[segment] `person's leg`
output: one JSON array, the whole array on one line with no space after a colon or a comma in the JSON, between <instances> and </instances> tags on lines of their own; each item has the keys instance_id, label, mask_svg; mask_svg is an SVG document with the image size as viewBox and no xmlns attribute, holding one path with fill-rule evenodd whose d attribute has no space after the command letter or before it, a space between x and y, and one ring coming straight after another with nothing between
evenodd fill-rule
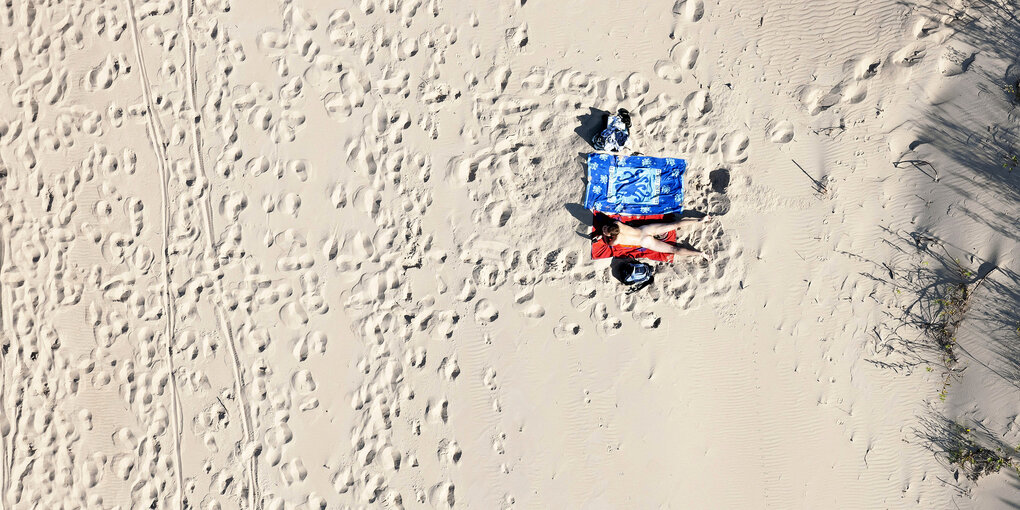
<instances>
[{"instance_id":1,"label":"person's leg","mask_svg":"<svg viewBox=\"0 0 1020 510\"><path fill-rule=\"evenodd\" d=\"M649 236L643 236L641 240L641 246L647 249L663 253L686 256L700 256L707 259L707 255L699 251L678 246L659 240Z\"/></svg>"},{"instance_id":2,"label":"person's leg","mask_svg":"<svg viewBox=\"0 0 1020 510\"><path fill-rule=\"evenodd\" d=\"M675 249L674 254L684 256L699 257L707 261L710 261L710 256L707 252L691 249L680 247L674 247Z\"/></svg>"},{"instance_id":3,"label":"person's leg","mask_svg":"<svg viewBox=\"0 0 1020 510\"><path fill-rule=\"evenodd\" d=\"M657 236L675 230L681 226L682 222L678 221L677 222L657 223L651 223L637 227L644 235L651 236Z\"/></svg>"},{"instance_id":4,"label":"person's leg","mask_svg":"<svg viewBox=\"0 0 1020 510\"><path fill-rule=\"evenodd\" d=\"M711 260L709 253L674 245L648 236L644 236L641 241L641 247L659 252L689 257L699 257L707 261Z\"/></svg>"},{"instance_id":5,"label":"person's leg","mask_svg":"<svg viewBox=\"0 0 1020 510\"><path fill-rule=\"evenodd\" d=\"M644 234L654 236L660 235L679 228L693 224L704 222L710 220L712 217L707 215L699 219L685 218L674 222L658 223L652 223L638 227Z\"/></svg>"}]
</instances>

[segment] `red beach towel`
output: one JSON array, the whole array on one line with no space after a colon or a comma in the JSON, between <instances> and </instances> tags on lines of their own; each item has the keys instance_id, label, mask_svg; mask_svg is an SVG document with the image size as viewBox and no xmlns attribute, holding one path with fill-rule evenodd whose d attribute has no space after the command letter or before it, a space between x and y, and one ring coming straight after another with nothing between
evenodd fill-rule
<instances>
[{"instance_id":1,"label":"red beach towel","mask_svg":"<svg viewBox=\"0 0 1020 510\"><path fill-rule=\"evenodd\" d=\"M593 260L613 257L620 258L643 258L656 261L673 262L673 255L654 251L638 246L617 244L613 246L608 245L602 238L592 242L591 255ZM620 215L600 213L593 211L593 214L601 214L630 225L637 226L662 220L665 216L661 214L651 215ZM660 237L663 241L675 243L678 236L674 229L664 236ZM595 231L594 226L590 232Z\"/></svg>"}]
</instances>

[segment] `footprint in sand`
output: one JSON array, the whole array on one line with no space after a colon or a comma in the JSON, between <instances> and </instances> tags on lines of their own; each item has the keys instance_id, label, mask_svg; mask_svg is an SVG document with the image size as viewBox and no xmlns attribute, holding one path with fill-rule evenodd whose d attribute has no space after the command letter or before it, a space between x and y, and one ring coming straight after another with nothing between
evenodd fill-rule
<instances>
[{"instance_id":1,"label":"footprint in sand","mask_svg":"<svg viewBox=\"0 0 1020 510\"><path fill-rule=\"evenodd\" d=\"M528 32L528 27L527 23L525 23L518 27L507 29L505 33L505 42L512 48L522 49L529 43Z\"/></svg>"},{"instance_id":2,"label":"footprint in sand","mask_svg":"<svg viewBox=\"0 0 1020 510\"><path fill-rule=\"evenodd\" d=\"M732 163L739 163L745 161L748 157L746 151L749 145L749 137L744 133L739 131L735 131L724 136L721 143L721 147L722 153L727 162Z\"/></svg>"},{"instance_id":3,"label":"footprint in sand","mask_svg":"<svg viewBox=\"0 0 1020 510\"><path fill-rule=\"evenodd\" d=\"M686 70L692 70L696 65L698 57L700 54L700 49L695 46L683 43L677 43L670 49L668 61L664 59L657 61L653 67L654 72L659 78L677 83L680 83L683 79L683 72Z\"/></svg>"},{"instance_id":4,"label":"footprint in sand","mask_svg":"<svg viewBox=\"0 0 1020 510\"><path fill-rule=\"evenodd\" d=\"M534 295L533 288L529 287L524 289L515 296L515 307L519 309L520 313L526 317L534 319L538 319L544 316L546 312L544 307L539 304L532 301Z\"/></svg>"},{"instance_id":5,"label":"footprint in sand","mask_svg":"<svg viewBox=\"0 0 1020 510\"><path fill-rule=\"evenodd\" d=\"M688 46L678 53L678 59L674 56L674 61L678 61L677 63L683 67L690 70L694 69L697 63L698 58L700 55L700 49L695 46Z\"/></svg>"},{"instance_id":6,"label":"footprint in sand","mask_svg":"<svg viewBox=\"0 0 1020 510\"><path fill-rule=\"evenodd\" d=\"M966 53L951 46L944 48L938 62L938 68L942 75L947 76L955 76L966 72L974 60L975 53Z\"/></svg>"},{"instance_id":7,"label":"footprint in sand","mask_svg":"<svg viewBox=\"0 0 1020 510\"><path fill-rule=\"evenodd\" d=\"M700 133L693 138L694 145L693 149L705 154L715 153L717 150L716 142L718 137L714 130L708 130L708 131Z\"/></svg>"},{"instance_id":8,"label":"footprint in sand","mask_svg":"<svg viewBox=\"0 0 1020 510\"><path fill-rule=\"evenodd\" d=\"M441 463L449 465L458 465L462 456L462 450L455 440L442 439L437 450L437 456Z\"/></svg>"},{"instance_id":9,"label":"footprint in sand","mask_svg":"<svg viewBox=\"0 0 1020 510\"><path fill-rule=\"evenodd\" d=\"M103 89L108 89L112 87L115 81L123 75L129 74L131 69L128 58L122 53L115 55L107 55L104 61L90 71L87 76L88 89L92 90Z\"/></svg>"},{"instance_id":10,"label":"footprint in sand","mask_svg":"<svg viewBox=\"0 0 1020 510\"><path fill-rule=\"evenodd\" d=\"M707 92L702 90L691 93L685 100L684 104L687 110L688 119L692 121L698 121L707 114L712 111L713 105L710 97Z\"/></svg>"},{"instance_id":11,"label":"footprint in sand","mask_svg":"<svg viewBox=\"0 0 1020 510\"><path fill-rule=\"evenodd\" d=\"M496 378L496 372L493 368L489 367L485 371L483 375L483 385L491 391L495 391L497 389Z\"/></svg>"},{"instance_id":12,"label":"footprint in sand","mask_svg":"<svg viewBox=\"0 0 1020 510\"><path fill-rule=\"evenodd\" d=\"M580 335L582 331L580 324L570 321L565 317L560 319L560 321L553 329L553 333L554 337L560 340L566 340Z\"/></svg>"},{"instance_id":13,"label":"footprint in sand","mask_svg":"<svg viewBox=\"0 0 1020 510\"><path fill-rule=\"evenodd\" d=\"M498 200L491 203L485 206L485 210L488 217L489 222L491 226L499 228L504 227L511 218L512 210L510 205L506 201Z\"/></svg>"},{"instance_id":14,"label":"footprint in sand","mask_svg":"<svg viewBox=\"0 0 1020 510\"><path fill-rule=\"evenodd\" d=\"M329 117L337 121L344 121L353 114L354 110L364 106L366 96L371 90L371 83L366 76L355 71L350 70L344 72L339 79L340 91L327 93L323 98L323 104Z\"/></svg>"},{"instance_id":15,"label":"footprint in sand","mask_svg":"<svg viewBox=\"0 0 1020 510\"><path fill-rule=\"evenodd\" d=\"M843 101L853 104L859 103L866 98L868 89L866 83L853 83L845 88L842 95Z\"/></svg>"},{"instance_id":16,"label":"footprint in sand","mask_svg":"<svg viewBox=\"0 0 1020 510\"><path fill-rule=\"evenodd\" d=\"M634 319L645 329L656 329L662 324L662 318L653 312L651 311L635 311L633 314Z\"/></svg>"},{"instance_id":17,"label":"footprint in sand","mask_svg":"<svg viewBox=\"0 0 1020 510\"><path fill-rule=\"evenodd\" d=\"M705 13L705 9L703 0L679 0L674 4L673 13L682 17L685 21L693 23L700 21L703 17Z\"/></svg>"},{"instance_id":18,"label":"footprint in sand","mask_svg":"<svg viewBox=\"0 0 1020 510\"><path fill-rule=\"evenodd\" d=\"M496 320L499 316L499 311L493 303L487 299L482 298L476 303L475 310L475 321L482 324L487 324Z\"/></svg>"},{"instance_id":19,"label":"footprint in sand","mask_svg":"<svg viewBox=\"0 0 1020 510\"><path fill-rule=\"evenodd\" d=\"M443 482L432 487L429 493L428 500L435 508L446 509L450 509L454 508L455 500L455 485L450 482Z\"/></svg>"},{"instance_id":20,"label":"footprint in sand","mask_svg":"<svg viewBox=\"0 0 1020 510\"><path fill-rule=\"evenodd\" d=\"M679 83L683 80L682 71L679 67L669 60L659 60L653 65L653 70L659 78L670 81L674 83Z\"/></svg>"},{"instance_id":21,"label":"footprint in sand","mask_svg":"<svg viewBox=\"0 0 1020 510\"><path fill-rule=\"evenodd\" d=\"M877 75L881 68L882 61L873 57L871 58L862 58L856 65L854 69L854 79L859 80L867 80Z\"/></svg>"},{"instance_id":22,"label":"footprint in sand","mask_svg":"<svg viewBox=\"0 0 1020 510\"><path fill-rule=\"evenodd\" d=\"M790 121L782 120L777 121L773 120L766 125L765 130L766 139L777 144L784 144L793 140L794 136L794 126Z\"/></svg>"},{"instance_id":23,"label":"footprint in sand","mask_svg":"<svg viewBox=\"0 0 1020 510\"><path fill-rule=\"evenodd\" d=\"M647 93L650 88L650 82L638 73L632 73L627 78L624 83L625 90L628 98L637 98Z\"/></svg>"},{"instance_id":24,"label":"footprint in sand","mask_svg":"<svg viewBox=\"0 0 1020 510\"><path fill-rule=\"evenodd\" d=\"M911 32L914 37L918 39L926 37L939 29L941 25L938 21L922 16L916 22L913 27Z\"/></svg>"},{"instance_id":25,"label":"footprint in sand","mask_svg":"<svg viewBox=\"0 0 1020 510\"><path fill-rule=\"evenodd\" d=\"M451 382L456 380L460 374L461 370L457 361L456 356L453 356L448 358L443 358L438 366L437 371L446 379Z\"/></svg>"},{"instance_id":26,"label":"footprint in sand","mask_svg":"<svg viewBox=\"0 0 1020 510\"><path fill-rule=\"evenodd\" d=\"M330 40L335 46L353 48L359 39L358 33L349 11L345 9L337 9L332 12L328 19L328 26L327 33Z\"/></svg>"},{"instance_id":27,"label":"footprint in sand","mask_svg":"<svg viewBox=\"0 0 1020 510\"><path fill-rule=\"evenodd\" d=\"M920 43L911 43L896 52L892 55L892 62L904 67L911 67L922 61L926 54L926 49L924 45Z\"/></svg>"},{"instance_id":28,"label":"footprint in sand","mask_svg":"<svg viewBox=\"0 0 1020 510\"><path fill-rule=\"evenodd\" d=\"M604 303L597 303L592 307L591 318L601 332L606 335L612 335L618 333L623 324L621 319L608 313L608 306Z\"/></svg>"},{"instance_id":29,"label":"footprint in sand","mask_svg":"<svg viewBox=\"0 0 1020 510\"><path fill-rule=\"evenodd\" d=\"M814 86L803 87L800 92L801 100L804 105L807 109L810 115L816 115L838 104L843 98L843 87L839 85L829 88Z\"/></svg>"}]
</instances>

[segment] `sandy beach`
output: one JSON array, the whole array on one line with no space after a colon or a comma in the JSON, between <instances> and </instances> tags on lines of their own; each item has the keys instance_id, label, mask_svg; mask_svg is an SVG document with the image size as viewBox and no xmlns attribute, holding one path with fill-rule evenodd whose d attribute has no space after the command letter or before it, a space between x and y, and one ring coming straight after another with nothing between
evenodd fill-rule
<instances>
[{"instance_id":1,"label":"sandy beach","mask_svg":"<svg viewBox=\"0 0 1020 510\"><path fill-rule=\"evenodd\" d=\"M13 0L0 9L0 509L259 509L1017 509L1020 503L1020 9L1013 0L685 0L675 1L409 0ZM629 154L684 160L682 217L713 217L681 228L677 240L708 255L652 263L654 283L632 294L616 275L620 260L592 258L592 212L585 204L592 139L620 107L631 113Z\"/></svg>"}]
</instances>

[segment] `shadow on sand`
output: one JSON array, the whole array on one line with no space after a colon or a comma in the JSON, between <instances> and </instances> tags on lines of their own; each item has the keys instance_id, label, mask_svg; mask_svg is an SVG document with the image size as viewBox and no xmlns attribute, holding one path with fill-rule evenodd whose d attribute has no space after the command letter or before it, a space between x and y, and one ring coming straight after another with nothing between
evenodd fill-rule
<instances>
[{"instance_id":1,"label":"shadow on sand","mask_svg":"<svg viewBox=\"0 0 1020 510\"><path fill-rule=\"evenodd\" d=\"M986 260L974 267L966 262L972 255L922 232L898 233L886 229L885 244L918 262L906 268L898 268L871 260L875 270L862 276L893 287L897 294L911 296L911 300L899 310L888 312L885 323L891 331L883 335L874 330L876 350L883 354L900 354L898 362L873 359L867 361L884 368L908 371L920 365L942 365L953 369L961 353L974 361L986 364L961 350L955 340L955 331L964 322L978 321L981 330L993 344L989 346L999 358L993 371L1012 385L1020 387L1020 306L1020 275Z\"/></svg>"},{"instance_id":2,"label":"shadow on sand","mask_svg":"<svg viewBox=\"0 0 1020 510\"><path fill-rule=\"evenodd\" d=\"M609 112L599 109L593 107L589 107L589 113L583 114L577 117L579 124L574 131L580 137L590 146L594 149L592 144L592 140L596 134L600 133L605 127Z\"/></svg>"},{"instance_id":3,"label":"shadow on sand","mask_svg":"<svg viewBox=\"0 0 1020 510\"><path fill-rule=\"evenodd\" d=\"M960 55L964 65L978 54L984 55L983 61L1006 61L1005 71L972 64L966 72L979 74L978 87L992 99L1002 104L1006 117L996 126L979 125L982 119L976 119L968 125L960 121L968 115L947 105L933 105L918 122L920 146L926 144L949 158L959 170L949 179L944 178L951 169L937 168L912 150L895 162L897 167L914 168L969 200L955 207L975 220L992 228L1015 241L1020 240L1020 216L1007 207L1020 201L1020 84L1020 11L1015 0L972 0L966 10L951 6L955 2L940 0L931 3L912 0L902 0L901 4L933 20L952 19L953 39L972 46L974 54ZM978 198L970 195L966 189L980 189L984 195L979 202L1007 204L1006 210L992 210L969 202Z\"/></svg>"},{"instance_id":4,"label":"shadow on sand","mask_svg":"<svg viewBox=\"0 0 1020 510\"><path fill-rule=\"evenodd\" d=\"M961 424L933 412L928 416L921 419L920 427L914 431L916 435L925 445L953 474L953 480L941 480L955 487L962 495L968 493L970 489L960 484L962 477L974 482L983 476L995 473L1003 469L1016 471L1016 450L1001 440L991 431L979 423Z\"/></svg>"}]
</instances>

